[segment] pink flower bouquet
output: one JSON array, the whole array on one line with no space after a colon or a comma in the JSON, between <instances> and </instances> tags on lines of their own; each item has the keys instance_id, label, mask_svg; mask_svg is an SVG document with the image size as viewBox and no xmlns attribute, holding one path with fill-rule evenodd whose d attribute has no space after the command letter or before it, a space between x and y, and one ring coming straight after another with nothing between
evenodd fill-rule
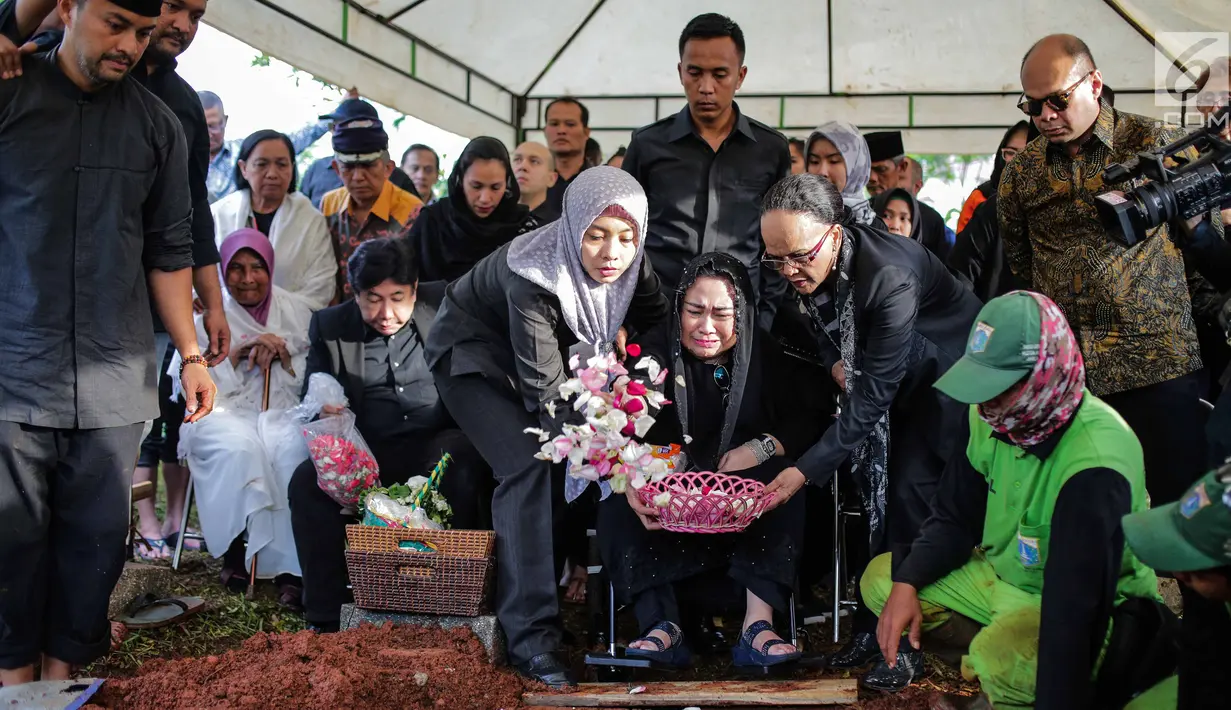
<instances>
[{"instance_id":1,"label":"pink flower bouquet","mask_svg":"<svg viewBox=\"0 0 1231 710\"><path fill-rule=\"evenodd\" d=\"M350 508L357 506L361 494L364 490L380 485L378 465L366 443L354 425L355 415L347 408L341 414L323 418L304 425L303 434L308 445L310 456L316 468L318 486L340 505Z\"/></svg>"},{"instance_id":2,"label":"pink flower bouquet","mask_svg":"<svg viewBox=\"0 0 1231 710\"><path fill-rule=\"evenodd\" d=\"M585 482L607 482L614 492L623 493L629 483L639 489L647 479L665 477L670 469L670 461L655 454L656 448L639 442L656 421L652 415L669 402L662 393L646 385L661 386L668 374L651 358L642 358L636 368L646 372L645 380L635 380L613 354L593 356L582 368L576 355L569 363L576 375L559 386L562 401L584 416L585 424L563 424L563 434L553 437L544 429L528 428L524 432L537 436L543 447L535 458L556 463L568 461L568 475ZM554 418L557 405L550 402L547 413ZM585 487L569 486L572 498ZM640 354L636 345L629 345L630 356Z\"/></svg>"}]
</instances>

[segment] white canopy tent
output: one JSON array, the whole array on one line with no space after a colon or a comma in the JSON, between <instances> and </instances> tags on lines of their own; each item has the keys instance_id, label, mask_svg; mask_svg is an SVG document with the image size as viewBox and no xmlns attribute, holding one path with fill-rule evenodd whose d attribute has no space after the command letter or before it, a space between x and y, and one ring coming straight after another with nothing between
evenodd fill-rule
<instances>
[{"instance_id":1,"label":"white canopy tent","mask_svg":"<svg viewBox=\"0 0 1231 710\"><path fill-rule=\"evenodd\" d=\"M1006 126L1020 119L1018 70L1021 57L1033 41L1051 32L1074 32L1087 41L1121 109L1162 117L1165 111L1155 103L1156 41L1166 62L1184 58L1185 42L1166 33L1225 31L1231 17L1228 0L760 0L711 0L707 2L676 0L212 0L206 18L218 28L289 63L339 85L359 87L363 95L451 131L467 136L492 135L511 145L522 137L541 137L544 107L553 97L578 96L590 108L593 135L608 153L627 141L631 130L677 112L685 104L676 71L678 34L690 18L705 11L727 14L740 24L746 36L748 76L737 98L742 111L790 135L802 136L826 120L841 118L868 130L902 129L908 150L917 153L991 152Z\"/></svg>"}]
</instances>

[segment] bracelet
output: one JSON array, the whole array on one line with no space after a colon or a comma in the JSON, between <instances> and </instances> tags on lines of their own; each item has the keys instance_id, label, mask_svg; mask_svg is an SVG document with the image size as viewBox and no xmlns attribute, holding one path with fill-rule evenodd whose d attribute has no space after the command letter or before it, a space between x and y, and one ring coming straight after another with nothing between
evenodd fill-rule
<instances>
[{"instance_id":1,"label":"bracelet","mask_svg":"<svg viewBox=\"0 0 1231 710\"><path fill-rule=\"evenodd\" d=\"M752 452L758 465L766 463L770 458L764 447L760 439L752 439L743 445Z\"/></svg>"},{"instance_id":2,"label":"bracelet","mask_svg":"<svg viewBox=\"0 0 1231 710\"><path fill-rule=\"evenodd\" d=\"M195 354L182 358L179 370L179 374L181 378L185 367L190 364L199 364L205 367L208 367L208 362L201 354Z\"/></svg>"}]
</instances>

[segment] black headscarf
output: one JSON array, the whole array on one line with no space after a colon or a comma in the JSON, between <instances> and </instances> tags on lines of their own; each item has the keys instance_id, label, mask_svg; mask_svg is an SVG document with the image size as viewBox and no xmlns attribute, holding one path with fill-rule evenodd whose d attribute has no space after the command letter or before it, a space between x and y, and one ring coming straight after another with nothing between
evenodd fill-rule
<instances>
[{"instance_id":1,"label":"black headscarf","mask_svg":"<svg viewBox=\"0 0 1231 710\"><path fill-rule=\"evenodd\" d=\"M898 199L905 201L909 206L911 214L911 230L908 237L916 241L921 241L923 221L918 200L912 193L902 188L894 188L883 191L872 200L872 208L876 215L883 220L882 213L891 200Z\"/></svg>"},{"instance_id":2,"label":"black headscarf","mask_svg":"<svg viewBox=\"0 0 1231 710\"><path fill-rule=\"evenodd\" d=\"M759 382L750 386L749 379L758 375L751 366L756 325L756 301L750 278L742 262L724 253L711 252L696 257L686 267L675 295L675 315L670 343L673 373L685 377L685 385L674 387L674 402L684 440L683 447L694 470L715 471L723 455L730 447L740 416L742 402L747 391L759 392ZM729 282L733 287L734 294L736 343L729 352L730 357L725 365L732 381L725 397L713 395L716 385L713 379L713 366L705 364L688 354L681 342L682 330L680 318L686 292L698 279L707 276L716 276ZM721 427L717 432L702 431L703 427L693 427L694 412L722 408Z\"/></svg>"},{"instance_id":3,"label":"black headscarf","mask_svg":"<svg viewBox=\"0 0 1231 710\"><path fill-rule=\"evenodd\" d=\"M1033 123L1024 120L1016 123L1005 132L994 156L994 169L989 179L976 188L983 194L985 198L989 198L996 193L1004 170L1007 164L1002 155L1002 151L1008 144L1012 136L1019 131L1026 131L1028 142L1031 138L1029 133Z\"/></svg>"},{"instance_id":4,"label":"black headscarf","mask_svg":"<svg viewBox=\"0 0 1231 710\"><path fill-rule=\"evenodd\" d=\"M408 236L420 261L421 281L453 281L465 274L479 261L532 226L527 207L519 204L520 194L507 150L498 139L483 136L472 140L461 154L448 179L448 197L437 201L422 210ZM478 160L499 160L506 171L506 192L492 215L480 219L470 208L465 197L463 183L466 170Z\"/></svg>"},{"instance_id":5,"label":"black headscarf","mask_svg":"<svg viewBox=\"0 0 1231 710\"><path fill-rule=\"evenodd\" d=\"M250 190L251 186L243 175L238 161L246 162L257 145L268 140L281 140L287 147L291 160L292 174L288 189L288 194L295 192L297 187L298 175L295 159L296 153L294 146L290 138L284 134L270 129L265 129L254 132L245 139L241 145L234 170L233 179L237 190Z\"/></svg>"}]
</instances>

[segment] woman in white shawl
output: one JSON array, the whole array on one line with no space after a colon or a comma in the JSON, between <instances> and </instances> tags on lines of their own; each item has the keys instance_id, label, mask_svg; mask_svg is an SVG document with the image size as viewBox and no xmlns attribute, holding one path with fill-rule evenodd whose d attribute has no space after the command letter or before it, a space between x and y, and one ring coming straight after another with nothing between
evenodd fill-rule
<instances>
[{"instance_id":1,"label":"woman in white shawl","mask_svg":"<svg viewBox=\"0 0 1231 710\"><path fill-rule=\"evenodd\" d=\"M808 139L805 149L805 172L825 177L839 190L843 201L857 224L884 227L870 205L864 191L871 174L871 161L869 148L858 127L844 121L829 121L816 129Z\"/></svg>"},{"instance_id":2,"label":"woman in white shawl","mask_svg":"<svg viewBox=\"0 0 1231 710\"><path fill-rule=\"evenodd\" d=\"M211 205L215 223L216 241L219 245L231 234L242 228L254 228L269 238L278 257L279 269L274 285L304 297L317 309L328 306L335 297L338 263L324 217L303 194L296 191L297 178L293 145L286 135L270 130L262 130L250 135L241 146L235 171L237 191Z\"/></svg>"},{"instance_id":3,"label":"woman in white shawl","mask_svg":"<svg viewBox=\"0 0 1231 710\"><path fill-rule=\"evenodd\" d=\"M202 530L209 549L217 556L225 554L222 582L230 588L242 590L247 584L253 556L257 554L257 578L278 577L284 603L297 604L299 580L300 568L291 530L286 488L297 464L307 455L301 442L290 436L289 444L300 449L287 456L288 436L261 413L265 377L270 377L269 409L272 413L298 405L308 346L308 327L314 307L304 299L273 284L275 253L266 236L253 229L240 229L223 241L220 250L225 309L234 337L231 357L211 370L219 391L212 416L182 427L178 456L188 462ZM197 315L198 339L208 341ZM170 372L179 370L178 356L170 364ZM242 535L247 530L246 556Z\"/></svg>"}]
</instances>

